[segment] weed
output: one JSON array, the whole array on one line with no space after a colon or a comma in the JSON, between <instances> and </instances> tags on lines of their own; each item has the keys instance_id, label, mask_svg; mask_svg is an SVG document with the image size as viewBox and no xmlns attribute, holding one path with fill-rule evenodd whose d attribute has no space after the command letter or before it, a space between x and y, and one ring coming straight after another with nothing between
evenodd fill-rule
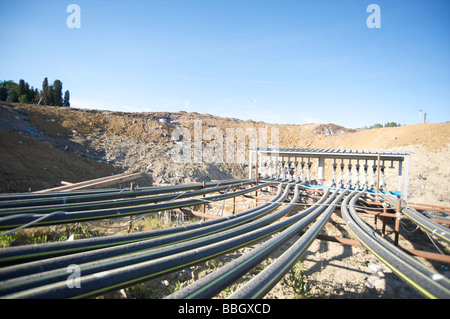
<instances>
[{"instance_id":1,"label":"weed","mask_svg":"<svg viewBox=\"0 0 450 319\"><path fill-rule=\"evenodd\" d=\"M142 226L142 230L155 230L165 228L165 226L162 218L160 218L158 214L153 214L146 216L144 219L144 225Z\"/></svg>"},{"instance_id":2,"label":"weed","mask_svg":"<svg viewBox=\"0 0 450 319\"><path fill-rule=\"evenodd\" d=\"M175 286L170 286L168 287L169 291L170 295L171 294L179 290L180 288L181 290L181 282L179 281L178 280L175 284Z\"/></svg>"},{"instance_id":3,"label":"weed","mask_svg":"<svg viewBox=\"0 0 450 319\"><path fill-rule=\"evenodd\" d=\"M48 241L47 235L43 234L38 230L35 232L30 233L30 230L19 230L21 231L14 232L8 235L0 237L0 246L4 248L19 245L33 244L37 244L44 243Z\"/></svg>"},{"instance_id":4,"label":"weed","mask_svg":"<svg viewBox=\"0 0 450 319\"><path fill-rule=\"evenodd\" d=\"M150 283L151 282L141 282L143 283L136 284L126 288L126 292L127 294L130 298L141 299L146 299L153 298L156 292L154 288Z\"/></svg>"},{"instance_id":5,"label":"weed","mask_svg":"<svg viewBox=\"0 0 450 319\"><path fill-rule=\"evenodd\" d=\"M307 280L305 273L307 269L304 265L302 260L295 264L290 271L287 278L286 283L289 288L291 288L294 294L297 299L303 299L312 298L313 296L311 292L311 284Z\"/></svg>"},{"instance_id":6,"label":"weed","mask_svg":"<svg viewBox=\"0 0 450 319\"><path fill-rule=\"evenodd\" d=\"M89 226L86 225L81 223L77 223L75 224L70 224L69 228L68 226L68 231L71 235L72 234L76 235L77 239L82 238L87 238L92 237L91 231L89 227Z\"/></svg>"},{"instance_id":7,"label":"weed","mask_svg":"<svg viewBox=\"0 0 450 319\"><path fill-rule=\"evenodd\" d=\"M263 260L265 261L261 263L260 266L262 269L263 270L269 266L272 262L272 259L270 258L265 259L267 260Z\"/></svg>"},{"instance_id":8,"label":"weed","mask_svg":"<svg viewBox=\"0 0 450 319\"><path fill-rule=\"evenodd\" d=\"M0 239L0 246L3 248L10 247L17 239L17 233L10 233L9 235L1 236ZM5 232L0 232L3 233Z\"/></svg>"},{"instance_id":9,"label":"weed","mask_svg":"<svg viewBox=\"0 0 450 319\"><path fill-rule=\"evenodd\" d=\"M214 269L218 267L219 265L219 261L216 259L211 259L209 262L210 268Z\"/></svg>"},{"instance_id":10,"label":"weed","mask_svg":"<svg viewBox=\"0 0 450 319\"><path fill-rule=\"evenodd\" d=\"M227 287L222 291L226 298L227 297L231 295L233 291L230 286L228 287Z\"/></svg>"},{"instance_id":11,"label":"weed","mask_svg":"<svg viewBox=\"0 0 450 319\"><path fill-rule=\"evenodd\" d=\"M29 244L38 244L47 242L47 235L40 236L35 234L36 233L32 233L31 236L29 236L27 240Z\"/></svg>"}]
</instances>

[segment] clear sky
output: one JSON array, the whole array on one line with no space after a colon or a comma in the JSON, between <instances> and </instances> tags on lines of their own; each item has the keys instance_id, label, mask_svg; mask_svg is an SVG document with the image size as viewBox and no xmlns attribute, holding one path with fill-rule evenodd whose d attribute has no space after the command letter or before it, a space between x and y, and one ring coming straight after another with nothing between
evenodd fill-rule
<instances>
[{"instance_id":1,"label":"clear sky","mask_svg":"<svg viewBox=\"0 0 450 319\"><path fill-rule=\"evenodd\" d=\"M281 124L332 123L354 128L378 123L395 122L410 124L419 122L419 109L423 109L429 123L450 121L450 0L405 1L351 0L164 0L156 1L134 0L0 0L0 80L23 80L40 89L45 76L51 82L59 78L63 83L63 90L70 90L72 106L127 111L191 111ZM66 9L72 2L81 8L81 28L68 28L66 21L71 14ZM369 28L365 22L372 13L365 11L370 4L379 4L381 28Z\"/></svg>"}]
</instances>

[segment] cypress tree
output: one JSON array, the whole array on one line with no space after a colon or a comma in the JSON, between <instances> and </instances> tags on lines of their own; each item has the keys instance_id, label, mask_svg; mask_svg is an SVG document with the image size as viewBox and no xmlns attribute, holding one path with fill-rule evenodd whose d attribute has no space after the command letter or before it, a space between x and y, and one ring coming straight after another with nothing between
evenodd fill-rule
<instances>
[{"instance_id":1,"label":"cypress tree","mask_svg":"<svg viewBox=\"0 0 450 319\"><path fill-rule=\"evenodd\" d=\"M50 104L49 98L50 100L49 93L48 81L47 77L45 77L43 82L42 89L42 97L43 97L42 102L44 105L48 105Z\"/></svg>"},{"instance_id":2,"label":"cypress tree","mask_svg":"<svg viewBox=\"0 0 450 319\"><path fill-rule=\"evenodd\" d=\"M2 82L2 86L5 87L7 90L7 96L6 101L9 102L18 102L18 99L19 97L17 93L18 93L18 84L11 80L10 80Z\"/></svg>"},{"instance_id":3,"label":"cypress tree","mask_svg":"<svg viewBox=\"0 0 450 319\"><path fill-rule=\"evenodd\" d=\"M38 104L40 100L42 95L41 94L37 88L34 91L34 93L33 102L37 104L37 102Z\"/></svg>"},{"instance_id":4,"label":"cypress tree","mask_svg":"<svg viewBox=\"0 0 450 319\"><path fill-rule=\"evenodd\" d=\"M70 95L70 94L68 90L66 90L64 94L63 105L63 106L68 107L70 107L70 101L69 103Z\"/></svg>"},{"instance_id":5,"label":"cypress tree","mask_svg":"<svg viewBox=\"0 0 450 319\"><path fill-rule=\"evenodd\" d=\"M20 98L22 95L26 95L27 92L26 87L25 81L22 79L20 79L19 82L18 89L17 93Z\"/></svg>"},{"instance_id":6,"label":"cypress tree","mask_svg":"<svg viewBox=\"0 0 450 319\"><path fill-rule=\"evenodd\" d=\"M45 90L48 86L48 81L47 77L45 77L43 82L42 91L44 92Z\"/></svg>"},{"instance_id":7,"label":"cypress tree","mask_svg":"<svg viewBox=\"0 0 450 319\"><path fill-rule=\"evenodd\" d=\"M3 86L0 86L0 101L6 101L8 96L8 91L7 87Z\"/></svg>"},{"instance_id":8,"label":"cypress tree","mask_svg":"<svg viewBox=\"0 0 450 319\"><path fill-rule=\"evenodd\" d=\"M9 94L8 102L17 102L19 101L19 97L17 92L17 90L18 92L17 87L15 87L10 89Z\"/></svg>"},{"instance_id":9,"label":"cypress tree","mask_svg":"<svg viewBox=\"0 0 450 319\"><path fill-rule=\"evenodd\" d=\"M60 80L56 79L54 82L53 87L53 95L54 93L53 100L53 105L57 106L61 106L63 105L62 100L62 83Z\"/></svg>"},{"instance_id":10,"label":"cypress tree","mask_svg":"<svg viewBox=\"0 0 450 319\"><path fill-rule=\"evenodd\" d=\"M47 92L48 103L47 105L53 106L55 105L54 100L54 89L52 85L50 85L49 87L48 85Z\"/></svg>"}]
</instances>

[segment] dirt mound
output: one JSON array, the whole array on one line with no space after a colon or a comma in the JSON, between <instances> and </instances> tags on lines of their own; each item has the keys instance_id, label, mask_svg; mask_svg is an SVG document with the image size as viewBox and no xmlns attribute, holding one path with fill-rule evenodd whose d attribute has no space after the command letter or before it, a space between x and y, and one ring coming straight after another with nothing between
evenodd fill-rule
<instances>
[{"instance_id":1,"label":"dirt mound","mask_svg":"<svg viewBox=\"0 0 450 319\"><path fill-rule=\"evenodd\" d=\"M145 177L136 182L141 186L148 186L154 182L179 184L195 181L241 178L245 175L242 165L188 164L175 164L170 157L174 143L171 137L173 130L183 124L193 125L194 119L208 120L216 122L226 121L212 115L180 112L176 113L159 112L149 113L127 113L76 109L70 108L0 103L0 133L2 141L1 172L5 177L0 183L0 192L36 190L59 185L61 180L72 182L105 176L119 172L129 171L146 173ZM25 148L10 141L26 140L29 147ZM59 162L64 172L54 169L48 171L47 166L52 167ZM84 165L90 165L93 169L82 171L78 168ZM231 124L240 121L230 119ZM65 156L67 160L58 160ZM30 148L38 151L29 152Z\"/></svg>"},{"instance_id":2,"label":"dirt mound","mask_svg":"<svg viewBox=\"0 0 450 319\"><path fill-rule=\"evenodd\" d=\"M397 149L399 150L407 146L412 146L417 145L422 146L431 152L438 152L446 147L450 142L450 123L427 123L397 127L393 127L361 130L348 130L334 129L328 125L319 124L315 124L292 126L280 126L280 147L295 148L300 148L305 147L310 148L366 150Z\"/></svg>"},{"instance_id":3,"label":"dirt mound","mask_svg":"<svg viewBox=\"0 0 450 319\"><path fill-rule=\"evenodd\" d=\"M330 123L328 124L321 124L315 129L313 130L314 134L321 134L327 137L332 136L337 136L348 133L357 131L353 129L348 129L344 127Z\"/></svg>"},{"instance_id":4,"label":"dirt mound","mask_svg":"<svg viewBox=\"0 0 450 319\"><path fill-rule=\"evenodd\" d=\"M2 192L23 192L51 187L57 185L62 181L76 182L116 174L120 171L117 167L101 164L86 158L81 158L71 153L60 151L53 148L49 143L37 142L30 138L15 133L0 129L0 148L2 151L0 157L0 188Z\"/></svg>"},{"instance_id":5,"label":"dirt mound","mask_svg":"<svg viewBox=\"0 0 450 319\"><path fill-rule=\"evenodd\" d=\"M426 124L420 124L397 127L390 127L364 130L339 136L332 136L318 143L318 147L350 149L399 149L406 146L417 145L422 146L431 152L437 152L445 148L450 142L450 123L428 123Z\"/></svg>"}]
</instances>

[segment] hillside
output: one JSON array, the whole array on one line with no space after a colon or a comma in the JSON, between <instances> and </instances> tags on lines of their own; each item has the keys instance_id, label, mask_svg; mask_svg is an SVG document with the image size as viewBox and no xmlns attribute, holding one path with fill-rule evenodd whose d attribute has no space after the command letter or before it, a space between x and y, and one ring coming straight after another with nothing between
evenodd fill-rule
<instances>
[{"instance_id":1,"label":"hillside","mask_svg":"<svg viewBox=\"0 0 450 319\"><path fill-rule=\"evenodd\" d=\"M0 103L0 146L2 150L0 157L0 192L13 192L35 190L56 186L62 181L76 182L128 171L145 172L147 176L136 182L143 186L156 182L185 183L210 179L239 178L247 176L246 164L177 164L172 162L170 156L174 143L170 135L177 127L186 127L193 133L194 120L201 120L203 129L217 127L224 135L227 128L266 128L269 132L274 127L279 129L279 147L299 148L357 149L372 150L399 150L412 152L410 175L410 199L432 204L450 205L450 190L449 185L450 169L447 163L450 153L450 123L432 124L421 124L390 128L382 128L359 131L348 129L331 124L281 125L219 117L208 114L177 112L127 113L29 105Z\"/></svg>"}]
</instances>

